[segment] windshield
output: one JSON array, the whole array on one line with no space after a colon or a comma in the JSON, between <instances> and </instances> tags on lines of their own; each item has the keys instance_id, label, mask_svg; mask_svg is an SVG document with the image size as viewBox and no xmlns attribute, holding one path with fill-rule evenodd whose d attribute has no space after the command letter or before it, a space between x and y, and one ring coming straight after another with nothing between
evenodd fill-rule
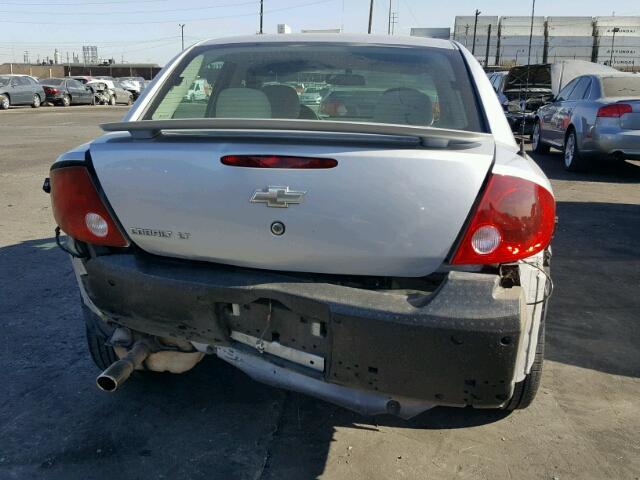
<instances>
[{"instance_id":1,"label":"windshield","mask_svg":"<svg viewBox=\"0 0 640 480\"><path fill-rule=\"evenodd\" d=\"M371 46L335 44L272 44L266 43L247 46L204 46L196 49L181 63L155 99L146 115L146 119L207 118L275 118L366 122L426 126L483 132L481 117L465 65L459 52L455 50L419 47ZM209 86L205 95L195 96L188 91L199 81ZM307 93L322 93L322 100L309 102Z\"/></svg>"},{"instance_id":2,"label":"windshield","mask_svg":"<svg viewBox=\"0 0 640 480\"><path fill-rule=\"evenodd\" d=\"M636 77L612 77L603 79L604 97L640 97L640 76Z\"/></svg>"},{"instance_id":3,"label":"windshield","mask_svg":"<svg viewBox=\"0 0 640 480\"><path fill-rule=\"evenodd\" d=\"M44 79L40 80L40 84L47 85L60 85L65 81L62 79L51 78L49 79Z\"/></svg>"}]
</instances>

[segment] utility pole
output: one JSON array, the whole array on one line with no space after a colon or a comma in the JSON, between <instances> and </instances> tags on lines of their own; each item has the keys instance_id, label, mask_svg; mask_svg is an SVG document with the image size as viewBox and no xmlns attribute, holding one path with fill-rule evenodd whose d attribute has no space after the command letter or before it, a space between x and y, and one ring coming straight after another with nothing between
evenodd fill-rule
<instances>
[{"instance_id":1,"label":"utility pole","mask_svg":"<svg viewBox=\"0 0 640 480\"><path fill-rule=\"evenodd\" d=\"M369 18L368 25L368 34L371 34L372 27L373 9L374 4L374 0L370 0Z\"/></svg>"},{"instance_id":2,"label":"utility pole","mask_svg":"<svg viewBox=\"0 0 640 480\"><path fill-rule=\"evenodd\" d=\"M613 58L614 46L615 38L615 34L620 31L620 28L618 27L614 27L612 31L613 33L611 49L610 55L610 59L609 66L613 67L613 62L612 64Z\"/></svg>"},{"instance_id":3,"label":"utility pole","mask_svg":"<svg viewBox=\"0 0 640 480\"><path fill-rule=\"evenodd\" d=\"M182 51L184 51L184 30L185 24L179 24L179 26L181 29L181 35Z\"/></svg>"},{"instance_id":4,"label":"utility pole","mask_svg":"<svg viewBox=\"0 0 640 480\"><path fill-rule=\"evenodd\" d=\"M263 34L263 6L264 0L260 0L260 21L259 26L260 24L259 30L259 34Z\"/></svg>"},{"instance_id":5,"label":"utility pole","mask_svg":"<svg viewBox=\"0 0 640 480\"><path fill-rule=\"evenodd\" d=\"M391 35L391 31L392 15L392 0L389 0L388 22L388 35Z\"/></svg>"},{"instance_id":6,"label":"utility pole","mask_svg":"<svg viewBox=\"0 0 640 480\"><path fill-rule=\"evenodd\" d=\"M473 34L472 53L473 54L475 54L476 33L477 29L478 17L481 13L482 12L477 9L476 8L475 13L474 29Z\"/></svg>"},{"instance_id":7,"label":"utility pole","mask_svg":"<svg viewBox=\"0 0 640 480\"><path fill-rule=\"evenodd\" d=\"M489 53L490 49L491 29L492 28L491 24L488 25L487 34L487 42L485 54L485 67L489 66L488 65Z\"/></svg>"},{"instance_id":8,"label":"utility pole","mask_svg":"<svg viewBox=\"0 0 640 480\"><path fill-rule=\"evenodd\" d=\"M526 100L528 97L529 91L531 56L531 51L535 13L535 6L536 0L532 0L532 4L530 26L530 33L529 37L527 59L526 82L524 97L524 102L521 108L522 112L521 127L521 134L520 151L523 157L525 150L524 141L526 117Z\"/></svg>"}]
</instances>

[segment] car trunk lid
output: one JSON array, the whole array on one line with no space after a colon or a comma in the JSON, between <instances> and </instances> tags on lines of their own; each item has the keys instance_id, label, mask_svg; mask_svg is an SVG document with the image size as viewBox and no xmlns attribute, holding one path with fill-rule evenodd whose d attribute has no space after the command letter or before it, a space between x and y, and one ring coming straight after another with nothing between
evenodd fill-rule
<instances>
[{"instance_id":1,"label":"car trunk lid","mask_svg":"<svg viewBox=\"0 0 640 480\"><path fill-rule=\"evenodd\" d=\"M221 136L190 132L160 135L145 139L135 138L125 133L110 134L94 142L90 151L97 177L115 213L133 242L147 252L165 256L208 261L262 269L338 274L418 277L436 271L446 259L467 219L494 159L494 140L489 134L478 134L461 141L437 141L416 146L409 138L388 136L345 135L317 132L308 135L291 132L260 133L236 131ZM255 155L259 154L328 158L338 161L334 168L310 169L250 168L224 165L220 158L229 155ZM266 202L251 202L257 192L267 192L282 189L300 195L299 202L273 208ZM281 222L285 232L276 236L272 232L273 222Z\"/></svg>"}]
</instances>

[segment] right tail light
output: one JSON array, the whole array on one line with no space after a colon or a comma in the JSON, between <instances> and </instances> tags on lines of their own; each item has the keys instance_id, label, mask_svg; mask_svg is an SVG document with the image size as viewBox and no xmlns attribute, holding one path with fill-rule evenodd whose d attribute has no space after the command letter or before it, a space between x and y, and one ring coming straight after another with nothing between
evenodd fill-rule
<instances>
[{"instance_id":1,"label":"right tail light","mask_svg":"<svg viewBox=\"0 0 640 480\"><path fill-rule=\"evenodd\" d=\"M618 118L627 113L632 113L633 110L631 105L623 103L614 103L616 104L611 104L600 107L597 112L597 117L601 117Z\"/></svg>"},{"instance_id":2,"label":"right tail light","mask_svg":"<svg viewBox=\"0 0 640 480\"><path fill-rule=\"evenodd\" d=\"M485 190L451 262L456 265L471 264L489 264L508 263L529 257L545 249L551 241L555 226L555 201L551 192L537 184L522 178L512 176L492 174Z\"/></svg>"}]
</instances>

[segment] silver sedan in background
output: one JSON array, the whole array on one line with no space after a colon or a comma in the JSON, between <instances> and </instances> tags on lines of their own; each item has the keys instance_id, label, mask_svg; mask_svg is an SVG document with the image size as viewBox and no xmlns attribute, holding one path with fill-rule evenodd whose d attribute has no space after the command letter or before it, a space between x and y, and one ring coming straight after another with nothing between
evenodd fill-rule
<instances>
[{"instance_id":1,"label":"silver sedan in background","mask_svg":"<svg viewBox=\"0 0 640 480\"><path fill-rule=\"evenodd\" d=\"M640 159L640 75L620 73L613 75L586 75L575 78L563 88L553 102L538 109L531 138L534 151L545 154L551 146L564 150L564 167L570 171L585 170L589 160L597 158L612 159Z\"/></svg>"}]
</instances>

